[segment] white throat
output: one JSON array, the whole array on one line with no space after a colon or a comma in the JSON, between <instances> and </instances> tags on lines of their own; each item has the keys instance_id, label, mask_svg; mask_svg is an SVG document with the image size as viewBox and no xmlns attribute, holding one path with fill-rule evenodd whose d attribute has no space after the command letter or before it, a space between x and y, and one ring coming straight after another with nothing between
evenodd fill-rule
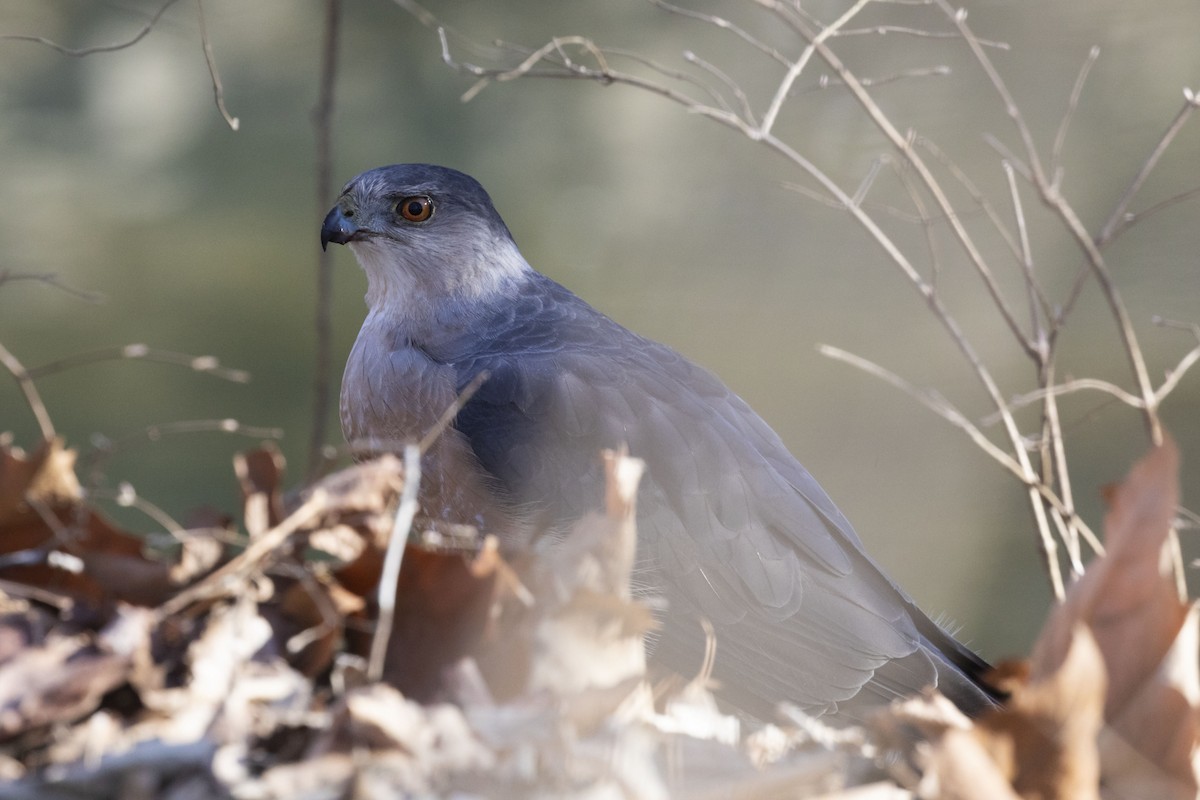
<instances>
[{"instance_id":1,"label":"white throat","mask_svg":"<svg viewBox=\"0 0 1200 800\"><path fill-rule=\"evenodd\" d=\"M372 316L385 316L396 320L428 318L448 303L483 301L503 293L531 272L532 268L510 239L490 240L487 248L460 248L452 253L423 243L415 248L389 239L371 238L350 243L350 248L367 276L368 288L365 299Z\"/></svg>"}]
</instances>

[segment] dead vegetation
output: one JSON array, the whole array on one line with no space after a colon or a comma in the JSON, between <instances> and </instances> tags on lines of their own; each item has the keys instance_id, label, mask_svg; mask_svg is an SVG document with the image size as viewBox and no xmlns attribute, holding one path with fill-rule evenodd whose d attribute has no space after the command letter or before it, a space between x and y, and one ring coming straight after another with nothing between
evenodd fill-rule
<instances>
[{"instance_id":1,"label":"dead vegetation","mask_svg":"<svg viewBox=\"0 0 1200 800\"><path fill-rule=\"evenodd\" d=\"M793 708L782 708L778 724L748 728L716 707L701 675L690 681L648 679L641 640L653 617L630 597L629 582L635 546L634 505L640 462L610 454L608 509L584 520L553 555L515 566L502 561L493 542L415 535L396 529L404 486L404 464L389 456L332 474L288 503L281 494L282 459L268 447L238 457L247 531L193 529L153 543L120 531L87 503L73 471L73 453L53 439L28 455L7 443L0 454L0 797L314 798L448 795L490 797L718 797L1183 798L1197 795L1197 614L1177 594L1166 547L1177 498L1178 453L1167 438L1111 493L1106 548L1053 612L1029 662L1003 666L998 677L1013 696L1007 707L973 722L935 693L884 710L866 729L831 728ZM382 634L377 600L390 538L407 541L378 680L368 657Z\"/></svg>"},{"instance_id":2,"label":"dead vegetation","mask_svg":"<svg viewBox=\"0 0 1200 800\"><path fill-rule=\"evenodd\" d=\"M655 4L738 39L779 74L760 106L714 62L688 53L691 74L601 47L583 36L562 37L539 47L492 47L506 63L483 66L458 61L458 33L439 27L446 62L478 79L472 95L497 82L540 76L632 85L740 132L785 157L806 181L797 190L846 212L876 241L950 336L996 411L974 421L942 395L833 347L826 354L866 369L912 395L963 432L1026 489L1050 583L1060 597L1028 662L1002 665L996 678L1012 695L1006 708L972 722L937 695L910 699L882 713L866 728L834 728L785 706L774 724L751 728L716 707L703 674L665 681L647 676L640 640L653 616L629 597L636 463L613 456L606 513L584 520L556 555L508 564L491 541L424 534L405 499L414 464L387 457L329 475L292 498L283 494L283 460L269 447L244 454L234 464L243 499L243 529L220 517L162 526L166 532L148 539L125 532L98 511L76 476L73 451L58 440L29 370L1 346L0 360L20 386L44 438L24 452L7 438L0 447L0 798L291 798L429 796L501 797L1186 798L1198 795L1199 634L1195 607L1182 595L1174 528L1179 511L1178 455L1157 411L1200 354L1192 347L1157 384L1151 377L1103 251L1136 222L1195 196L1193 191L1132 209L1143 183L1198 105L1192 91L1098 231L1087 232L1063 192L1061 152L1094 55L1083 66L1048 152L1039 146L989 53L1002 45L975 35L964 14L945 3L850 3L839 18L822 23L793 2L743 3L795 35L792 52L766 42L749 21ZM850 24L878 6L929 8L936 14L894 32L965 45L1014 123L1014 145L994 138L1010 195L988 200L944 149L884 115L873 93L892 80L941 74L936 66L870 80L860 77L837 56L838 41L883 30ZM1102 541L1076 510L1059 407L1062 397L1100 391L1143 416L1151 451L1110 494ZM866 176L838 178L793 149L776 122L803 82L850 93L890 146ZM994 302L999 324L1035 368L1035 386L1000 388L938 291L937 274L961 262L975 273ZM1130 387L1070 375L1055 349L1084 286L1096 285L1109 305L1130 375ZM1081 257L1066 295L1050 299L1023 203L1031 199L1077 241ZM892 219L946 234L959 250L956 261L928 237L928 252L904 251L889 232ZM338 1L328 0L325 83L332 86ZM983 223L1005 244L1004 261L990 259L977 245ZM995 277L1015 268L1022 292L1008 297ZM117 48L135 44L176 0L166 0L144 30ZM409 2L400 2L434 28L439 21ZM332 95L323 92L325 152ZM74 57L105 48L70 49L33 37ZM1197 337L1194 324L1165 323ZM209 57L217 104L221 84Z\"/></svg>"}]
</instances>

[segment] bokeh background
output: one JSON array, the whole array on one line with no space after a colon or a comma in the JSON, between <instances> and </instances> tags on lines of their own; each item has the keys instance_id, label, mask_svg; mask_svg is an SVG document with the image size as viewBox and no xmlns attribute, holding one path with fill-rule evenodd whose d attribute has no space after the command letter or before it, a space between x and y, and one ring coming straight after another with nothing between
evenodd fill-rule
<instances>
[{"instance_id":1,"label":"bokeh background","mask_svg":"<svg viewBox=\"0 0 1200 800\"><path fill-rule=\"evenodd\" d=\"M436 36L387 0L345 3L333 130L335 183L382 163L431 160L471 172L488 187L529 261L624 324L674 346L722 376L772 424L843 508L879 560L929 611L960 623L963 637L992 658L1025 651L1050 600L1021 488L955 430L888 385L816 353L821 341L846 348L940 391L976 417L989 410L976 381L910 286L845 213L811 201L788 186L805 180L797 169L732 132L632 88L543 79L492 85L468 104L458 99L474 80L443 65ZM294 481L302 474L310 426L318 223L333 199L315 197L313 109L317 95L323 12L318 0L204 0L206 26L237 133L218 115L200 41L196 3L180 1L135 47L74 59L32 42L0 39L0 270L49 273L107 298L97 305L34 282L0 284L0 340L29 367L97 348L135 343L211 356L254 375L249 384L232 384L170 366L131 361L94 364L42 378L39 385L59 432L85 453L97 434L123 442L103 464L103 485L130 484L180 519L201 504L237 510L231 455L255 441L214 432L147 439L145 426L181 420L235 418L244 424L279 428ZM971 0L969 20L980 36L1011 46L989 50L1047 152L1080 68L1093 44L1102 48L1065 142L1063 189L1089 227L1096 231L1183 101L1182 87L1200 88L1200 6L1192 0L1010 2ZM781 70L734 37L636 0L546 2L440 2L434 10L466 38L538 46L554 35L581 34L685 70L683 50L694 51L738 80L761 111ZM890 33L838 42L859 74L879 78L922 67L948 65L950 73L883 84L877 96L896 123L939 142L1007 214L1004 174L985 133L1018 146L1002 107L960 41ZM1123 236L1107 254L1157 377L1187 350L1188 335L1151 326L1153 315L1200 323L1200 204L1192 200L1152 217ZM776 132L850 188L861 182L884 145L857 105L813 67L789 99ZM1099 487L1120 477L1147 443L1136 414L1088 394L1064 404L1077 496L1087 520L1100 525ZM158 0L7 0L0 8L0 34L35 34L75 48L126 40L160 7ZM1032 376L960 254L944 238L938 286L1011 395L1030 388ZM1126 364L1101 295L1087 290L1063 344L1062 372L1128 382ZM1200 122L1191 123L1147 184L1134 210L1200 184ZM1199 372L1183 382L1162 411L1185 452L1184 502L1198 503ZM334 282L337 373L362 319L364 280L349 252L338 250ZM1031 225L1038 270L1059 291L1080 263L1078 253L1059 229L1034 213ZM12 381L0 381L0 426L26 447L36 442L36 424ZM790 54L798 50L787 33L746 2L693 5L732 16ZM862 22L948 30L933 8L880 3ZM882 213L887 229L921 259L922 231ZM869 198L902 203L894 179L883 176ZM826 1L804 8L830 20L846 6ZM461 59L499 64L494 53L458 51ZM115 509L134 528L153 530L148 519Z\"/></svg>"}]
</instances>

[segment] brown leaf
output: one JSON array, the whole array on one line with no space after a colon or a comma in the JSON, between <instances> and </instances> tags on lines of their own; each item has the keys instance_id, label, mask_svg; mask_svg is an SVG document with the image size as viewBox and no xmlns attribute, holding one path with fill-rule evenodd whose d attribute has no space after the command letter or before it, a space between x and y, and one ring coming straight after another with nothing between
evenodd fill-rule
<instances>
[{"instance_id":1,"label":"brown leaf","mask_svg":"<svg viewBox=\"0 0 1200 800\"><path fill-rule=\"evenodd\" d=\"M459 551L441 551L410 545L406 547L399 580L394 619L384 667L384 681L419 702L429 701L443 691L444 672L457 660L480 651L495 599L497 570L486 565L496 557L486 547L479 556Z\"/></svg>"},{"instance_id":2,"label":"brown leaf","mask_svg":"<svg viewBox=\"0 0 1200 800\"><path fill-rule=\"evenodd\" d=\"M1107 552L1093 561L1082 578L1069 588L1065 601L1053 611L1036 643L1030 662L1033 679L1052 673L1065 654L1074 626L1081 622L1090 626L1103 654L1109 682L1105 716L1112 720L1159 666L1175 639L1189 608L1180 600L1163 551L1178 504L1178 450L1168 436L1163 443L1138 462L1123 483L1112 492L1112 504L1105 520Z\"/></svg>"},{"instance_id":3,"label":"brown leaf","mask_svg":"<svg viewBox=\"0 0 1200 800\"><path fill-rule=\"evenodd\" d=\"M1160 668L1110 722L1111 729L1101 739L1101 751L1107 797L1195 798L1199 789L1197 749L1200 744L1200 711L1197 707L1200 693L1200 662L1196 657L1200 647L1200 614L1193 604L1179 635Z\"/></svg>"},{"instance_id":4,"label":"brown leaf","mask_svg":"<svg viewBox=\"0 0 1200 800\"><path fill-rule=\"evenodd\" d=\"M27 647L0 667L0 739L9 739L30 729L75 719L95 709L103 695L126 681L136 658L148 647L151 618L149 613L126 608L97 636L54 636L41 646Z\"/></svg>"},{"instance_id":5,"label":"brown leaf","mask_svg":"<svg viewBox=\"0 0 1200 800\"><path fill-rule=\"evenodd\" d=\"M1076 625L1070 646L1058 669L1048 675L1040 674L1023 687L1015 687L1007 707L978 719L975 734L1019 794L1025 798L1059 798L1075 800L1098 797L1099 771L1096 737L1102 725L1106 682L1103 660L1096 639L1085 625Z\"/></svg>"},{"instance_id":6,"label":"brown leaf","mask_svg":"<svg viewBox=\"0 0 1200 800\"><path fill-rule=\"evenodd\" d=\"M94 609L117 600L144 606L160 603L170 590L170 565L145 557L142 538L123 531L93 509L82 505L80 488L73 470L76 452L64 448L58 439L43 443L33 456L27 458L9 447L0 447L0 554L27 554L30 560L1 570L3 578L87 602ZM74 568L67 560L53 561L47 556L57 551L77 558L83 569Z\"/></svg>"},{"instance_id":7,"label":"brown leaf","mask_svg":"<svg viewBox=\"0 0 1200 800\"><path fill-rule=\"evenodd\" d=\"M0 529L16 518L30 513L27 501L31 499L48 507L78 502L83 494L74 472L75 451L64 448L61 438L42 442L31 457L8 445L0 446Z\"/></svg>"},{"instance_id":8,"label":"brown leaf","mask_svg":"<svg viewBox=\"0 0 1200 800\"><path fill-rule=\"evenodd\" d=\"M654 626L648 609L633 600L630 586L636 548L636 488L645 464L622 454L605 451L606 513L585 516L552 551L543 555L532 578L539 612L534 625L531 686L564 694L617 685L645 673L643 635Z\"/></svg>"},{"instance_id":9,"label":"brown leaf","mask_svg":"<svg viewBox=\"0 0 1200 800\"><path fill-rule=\"evenodd\" d=\"M1200 696L1194 612L1188 625L1189 606L1180 599L1171 568L1168 539L1178 502L1178 452L1171 438L1135 464L1126 480L1106 493L1110 506L1105 522L1107 552L1090 563L1083 577L1069 588L1065 601L1053 610L1035 646L1031 664L1031 680L1036 683L1055 673L1066 656L1066 641L1081 624L1093 631L1109 679L1103 714L1110 726L1104 733L1103 777L1107 795L1117 797L1192 797L1196 795L1197 700ZM1117 787L1133 787L1128 793Z\"/></svg>"},{"instance_id":10,"label":"brown leaf","mask_svg":"<svg viewBox=\"0 0 1200 800\"><path fill-rule=\"evenodd\" d=\"M286 462L282 454L275 445L269 443L256 450L236 455L234 459L235 472L238 478L243 500L243 518L246 529L250 536L254 537L279 524L284 516L281 486Z\"/></svg>"},{"instance_id":11,"label":"brown leaf","mask_svg":"<svg viewBox=\"0 0 1200 800\"><path fill-rule=\"evenodd\" d=\"M924 798L937 798L941 800L1017 800L1020 796L1014 790L993 759L993 755L972 732L953 728L946 731L929 752L924 764L925 772L917 788L917 796Z\"/></svg>"}]
</instances>

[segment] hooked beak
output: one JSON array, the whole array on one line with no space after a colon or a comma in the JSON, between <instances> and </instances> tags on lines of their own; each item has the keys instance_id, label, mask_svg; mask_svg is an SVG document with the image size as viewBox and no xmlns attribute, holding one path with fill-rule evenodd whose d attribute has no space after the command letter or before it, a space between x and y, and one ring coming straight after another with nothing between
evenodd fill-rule
<instances>
[{"instance_id":1,"label":"hooked beak","mask_svg":"<svg viewBox=\"0 0 1200 800\"><path fill-rule=\"evenodd\" d=\"M364 232L357 226L353 220L344 213L340 205L335 205L325 218L321 230L321 242L322 250L326 249L329 242L344 244L361 238Z\"/></svg>"}]
</instances>

